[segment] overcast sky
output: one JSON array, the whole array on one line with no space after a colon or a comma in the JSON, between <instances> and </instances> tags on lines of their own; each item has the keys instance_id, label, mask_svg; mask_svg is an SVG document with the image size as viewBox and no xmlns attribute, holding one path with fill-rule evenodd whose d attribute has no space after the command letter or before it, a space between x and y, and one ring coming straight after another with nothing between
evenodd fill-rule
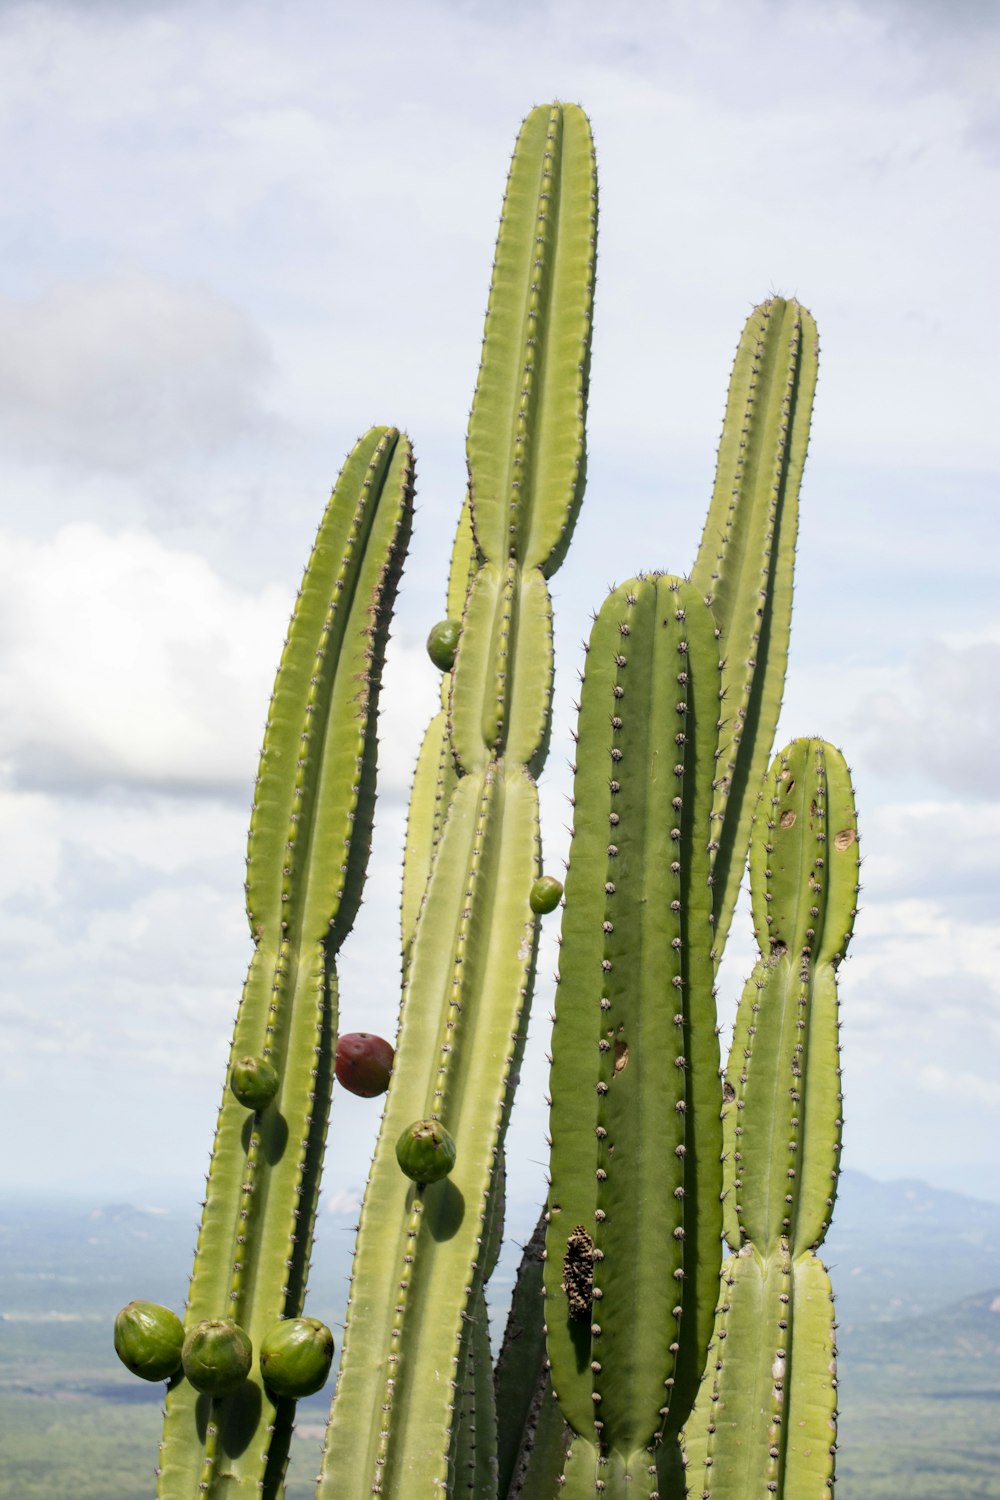
<instances>
[{"instance_id":1,"label":"overcast sky","mask_svg":"<svg viewBox=\"0 0 1000 1500\"><path fill-rule=\"evenodd\" d=\"M570 702L588 617L610 585L643 568L688 569L704 520L731 356L750 307L772 292L799 296L817 316L823 352L804 489L792 655L780 739L816 732L843 746L855 771L864 855L862 912L842 979L847 1165L880 1177L911 1176L1000 1200L1000 883L997 326L1000 9L984 0L710 0L337 3L0 3L0 898L6 1182L151 1202L199 1196L249 944L241 897L246 823L267 696L298 577L342 455L372 422L405 426L418 449L418 517L386 677L379 814L367 905L342 957L343 1029L395 1030L399 863L409 775L436 689L422 641L443 610L445 567L464 482L464 440L505 168L521 116L556 96L585 105L598 143L601 209L587 497L574 546L554 585L560 682L542 804L548 866L563 858ZM555 957L543 948L529 1056L511 1137L513 1231L526 1233L542 1193L546 1026ZM338 1097L330 1135L327 1210L350 1215L367 1171L364 1134L378 1109ZM736 923L721 999L727 1017L753 953L746 915Z\"/></svg>"}]
</instances>

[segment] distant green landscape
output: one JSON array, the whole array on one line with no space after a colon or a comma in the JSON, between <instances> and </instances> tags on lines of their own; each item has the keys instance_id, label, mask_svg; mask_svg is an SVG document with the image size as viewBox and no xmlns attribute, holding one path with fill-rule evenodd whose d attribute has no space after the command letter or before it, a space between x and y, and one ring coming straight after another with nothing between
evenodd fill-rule
<instances>
[{"instance_id":1,"label":"distant green landscape","mask_svg":"<svg viewBox=\"0 0 1000 1500\"><path fill-rule=\"evenodd\" d=\"M1000 1500L1000 1207L913 1183L875 1183L857 1173L846 1173L826 1256L838 1294L841 1411L837 1493L842 1500ZM1 1500L152 1500L163 1388L132 1379L117 1362L110 1339L114 1312L134 1295L181 1307L195 1231L194 1214L23 1199L9 1202L0 1213L0 1492ZM352 1236L329 1214L321 1221L308 1309L335 1328L343 1318ZM313 1496L330 1388L301 1403L289 1473L288 1500ZM491 1284L498 1321L516 1268L516 1247L507 1248Z\"/></svg>"}]
</instances>

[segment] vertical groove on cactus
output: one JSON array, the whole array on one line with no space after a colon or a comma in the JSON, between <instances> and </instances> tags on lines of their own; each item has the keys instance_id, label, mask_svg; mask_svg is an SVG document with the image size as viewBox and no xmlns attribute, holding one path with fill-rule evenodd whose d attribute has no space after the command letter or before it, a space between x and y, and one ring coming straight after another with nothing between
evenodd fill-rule
<instances>
[{"instance_id":1,"label":"vertical groove on cactus","mask_svg":"<svg viewBox=\"0 0 1000 1500\"><path fill-rule=\"evenodd\" d=\"M797 301L773 298L754 309L743 330L732 373L711 504L691 579L710 603L722 636L725 719L721 728L713 814L713 865L715 904L716 964L720 961L744 869L752 808L770 755L781 702L789 642L799 489L805 460L818 365L818 339L814 319Z\"/></svg>"},{"instance_id":2,"label":"vertical groove on cactus","mask_svg":"<svg viewBox=\"0 0 1000 1500\"><path fill-rule=\"evenodd\" d=\"M357 907L370 836L375 750L375 711L389 618L407 541L412 507L412 455L408 442L392 428L369 431L349 456L327 508L297 602L277 678L264 743L249 842L247 893L255 948L236 1024L231 1061L251 1053L269 1058L281 1080L274 1101L254 1114L224 1089L185 1324L227 1316L244 1326L255 1349L276 1320L301 1312L327 1120L336 1004L334 956ZM233 1395L211 1403L182 1380L168 1391L157 1492L166 1500L243 1485L267 1496L280 1494L290 1430L286 1403L272 1401L254 1361L249 1380Z\"/></svg>"},{"instance_id":3,"label":"vertical groove on cactus","mask_svg":"<svg viewBox=\"0 0 1000 1500\"><path fill-rule=\"evenodd\" d=\"M413 840L414 881L430 872L419 902L405 896L410 934L394 1076L362 1210L347 1327L319 1485L320 1498L353 1491L403 1497L448 1484L454 1434L464 1321L481 1290L485 1267L479 1231L491 1189L524 1035L538 936L528 896L538 870L537 791L530 774L543 756L550 716L551 611L543 573L553 569L582 496L583 423L593 280L595 177L589 126L576 106L545 106L528 116L516 147L503 211L469 444L471 530L460 521L449 588L449 612L466 580L461 632L448 695L448 730L438 743L454 754L458 774L440 830ZM408 1249L401 1237L406 1189L389 1149L401 1129L427 1112L438 1116L457 1141L457 1161L449 1180L427 1187L418 1237ZM408 1253L414 1257L396 1340L386 1317ZM374 1404L388 1406L388 1437L378 1452L363 1435ZM388 1363L397 1345L399 1354L390 1395Z\"/></svg>"},{"instance_id":4,"label":"vertical groove on cactus","mask_svg":"<svg viewBox=\"0 0 1000 1500\"><path fill-rule=\"evenodd\" d=\"M573 836L567 880L551 1077L551 1182L546 1269L546 1318L554 1388L568 1422L637 1485L648 1475L647 1444L679 1429L694 1397L709 1335L719 1266L721 1145L710 917L709 814L721 688L714 620L696 589L681 580L662 577L633 580L609 596L592 631L581 698Z\"/></svg>"}]
</instances>

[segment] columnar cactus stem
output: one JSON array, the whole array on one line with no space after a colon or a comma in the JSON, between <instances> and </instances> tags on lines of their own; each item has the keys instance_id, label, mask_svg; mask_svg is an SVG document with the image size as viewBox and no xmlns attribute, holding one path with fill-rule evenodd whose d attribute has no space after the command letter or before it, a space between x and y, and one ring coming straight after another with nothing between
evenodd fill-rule
<instances>
[{"instance_id":1,"label":"columnar cactus stem","mask_svg":"<svg viewBox=\"0 0 1000 1500\"><path fill-rule=\"evenodd\" d=\"M703 1389L685 1435L691 1494L705 1500L738 1500L759 1489L792 1500L831 1500L836 1432L836 1377L832 1291L826 1271L815 1252L826 1234L836 1189L842 1121L836 973L853 931L858 887L857 822L849 774L841 753L820 740L801 739L781 751L770 768L755 818L750 861L755 930L762 954L741 999L725 1080L725 1235L735 1253L723 1269L714 1343Z\"/></svg>"},{"instance_id":2,"label":"columnar cactus stem","mask_svg":"<svg viewBox=\"0 0 1000 1500\"><path fill-rule=\"evenodd\" d=\"M721 1227L721 1130L717 1092L718 1058L712 960L709 819L721 691L717 635L712 614L693 585L664 575L626 583L607 599L591 635L581 699L572 844L567 880L551 1077L551 1181L546 1268L546 1316L553 1385L565 1417L580 1437L566 1473L571 1491L592 1494L598 1482L611 1494L649 1495L655 1488L655 1443L680 1429L693 1400L710 1331Z\"/></svg>"},{"instance_id":3,"label":"columnar cactus stem","mask_svg":"<svg viewBox=\"0 0 1000 1500\"><path fill-rule=\"evenodd\" d=\"M392 428L377 428L358 441L338 480L303 579L272 696L250 829L247 865L247 906L255 948L236 1024L231 1063L251 1054L264 1057L278 1074L278 1092L266 1107L249 1111L228 1087L224 1090L187 1310L186 1327L214 1318L231 1318L248 1332L255 1353L250 1377L233 1395L214 1401L180 1379L168 1393L157 1491L163 1500L189 1500L196 1494L278 1496L287 1455L291 1402L275 1400L261 1378L256 1355L264 1336L279 1319L296 1316L302 1308L327 1122L337 1010L335 955L354 918L367 861L374 791L376 705L390 613L408 537L412 507L413 465L409 443Z\"/></svg>"},{"instance_id":4,"label":"columnar cactus stem","mask_svg":"<svg viewBox=\"0 0 1000 1500\"><path fill-rule=\"evenodd\" d=\"M755 309L745 325L732 371L712 499L691 579L711 606L721 632L725 710L721 727L713 812L713 867L716 967L721 959L744 869L754 804L770 755L781 702L788 653L799 489L805 460L817 374L818 340L814 319L795 299L772 298Z\"/></svg>"},{"instance_id":5,"label":"columnar cactus stem","mask_svg":"<svg viewBox=\"0 0 1000 1500\"><path fill-rule=\"evenodd\" d=\"M394 1073L361 1217L344 1346L318 1496L430 1494L452 1483L455 1458L470 1436L456 1434L466 1322L475 1315L485 1272L483 1249L488 1205L525 1030L538 934L528 896L539 867L537 791L532 776L544 758L551 715L551 611L546 582L564 554L583 493L585 415L596 222L596 181L589 125L576 106L536 108L525 122L516 147L500 227L479 379L470 422L468 519L460 523L449 590L449 615L462 595L461 634L454 668L448 677L446 720L432 725L420 761L403 899L404 991ZM416 1190L401 1177L390 1146L412 1119L439 1118L457 1141L457 1162L448 1180ZM415 1239L404 1233L408 1206L419 1193L423 1210ZM378 1445L365 1436L375 1406L384 1414Z\"/></svg>"}]
</instances>

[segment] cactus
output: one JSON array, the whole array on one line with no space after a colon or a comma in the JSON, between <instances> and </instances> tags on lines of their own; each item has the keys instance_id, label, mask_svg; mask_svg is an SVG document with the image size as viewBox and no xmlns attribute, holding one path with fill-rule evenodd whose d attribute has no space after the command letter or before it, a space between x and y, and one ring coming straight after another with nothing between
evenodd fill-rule
<instances>
[{"instance_id":1,"label":"cactus","mask_svg":"<svg viewBox=\"0 0 1000 1500\"><path fill-rule=\"evenodd\" d=\"M189 1374L168 1389L157 1493L165 1500L185 1500L199 1493L279 1494L291 1430L289 1405L269 1390L251 1353L278 1321L301 1314L326 1132L338 1008L335 956L358 907L370 837L375 766L375 712L389 617L409 532L413 483L411 446L392 428L377 428L357 442L336 485L303 579L271 701L251 822L247 863L247 907L255 948L236 1024L230 1071L233 1087L224 1090L185 1320L190 1345ZM240 1333L208 1347L203 1331L223 1325Z\"/></svg>"},{"instance_id":2,"label":"cactus","mask_svg":"<svg viewBox=\"0 0 1000 1500\"><path fill-rule=\"evenodd\" d=\"M158 1492L163 1499L281 1494L296 1399L326 1379L333 1336L302 1313L333 1076L367 1098L388 1089L359 1224L347 1318L317 1500L444 1495L479 1500L678 1497L685 1492L679 1436L715 1483L763 1378L742 1327L795 1306L794 1382L832 1350L822 1268L812 1255L832 1204L837 1145L822 1112L840 1108L830 1007L835 961L797 906L800 856L785 832L842 805L839 772L817 742L796 742L770 784L777 832L758 814L752 859L756 924L766 946L752 994L779 997L765 1029L745 1006L723 1095L714 992L778 714L788 647L798 496L816 374L816 326L797 302L774 298L752 312L737 350L708 521L690 580L650 572L614 590L595 619L582 686L574 785L573 842L565 887L541 870L537 783L551 731L552 614L547 582L564 559L582 499L596 236L596 175L589 123L576 105L533 109L517 138L502 215L468 444L469 481L452 552L444 616L427 641L442 687L417 760L407 830L401 905L402 991L396 1047L364 1032L339 1037L335 958L359 903L373 812L376 697L391 605L409 527L413 455L395 429L372 429L349 457L323 522L290 629L270 712L250 833L247 899L255 950L238 1016L185 1322L184 1369L169 1384ZM504 1233L504 1138L525 1040L540 922L564 904L551 1081L551 1179L547 1207L525 1254L496 1371L491 1368L485 1290ZM836 926L849 887L849 842L812 904ZM788 1206L769 1143L793 1138L807 1164ZM787 1049L808 1059L811 1110L789 1112ZM808 968L810 1044L800 1055L786 1002ZM795 1486L803 1445L777 1443L786 1500L812 1500ZM830 1377L816 1366L801 1402L829 1404ZM723 1226L736 1253L718 1296ZM808 778L827 756L828 803ZM706 1402L726 1410L728 1427L701 1419ZM150 1367L170 1375L159 1339Z\"/></svg>"},{"instance_id":3,"label":"cactus","mask_svg":"<svg viewBox=\"0 0 1000 1500\"><path fill-rule=\"evenodd\" d=\"M725 1234L733 1253L723 1268L714 1342L704 1386L685 1438L692 1495L708 1500L736 1500L763 1490L791 1500L831 1500L836 1436L836 1373L832 1292L827 1272L815 1252L827 1232L836 1190L842 1122L838 1029L837 970L852 934L858 891L857 821L849 773L841 752L819 740L801 738L781 751L771 766L755 817L750 862L754 924L761 955L741 998L724 1084Z\"/></svg>"},{"instance_id":4,"label":"cactus","mask_svg":"<svg viewBox=\"0 0 1000 1500\"><path fill-rule=\"evenodd\" d=\"M462 617L454 665L445 685L446 707L428 731L415 783L404 876L403 942L406 973L394 1073L361 1215L342 1358L318 1491L323 1500L345 1493L409 1496L445 1487L468 1440L473 1415L460 1399L470 1320L481 1320L485 1227L526 1026L538 936L528 896L539 872L536 774L548 747L552 671L551 610L546 580L562 561L583 495L585 410L596 225L595 174L590 127L578 107L556 106L534 109L523 124L514 153L499 233L481 363L468 434L469 492L455 540L447 618ZM411 1184L400 1172L392 1147L414 1118L439 1120L457 1144L456 1161L447 1181ZM477 1440L485 1418L476 1407Z\"/></svg>"}]
</instances>

